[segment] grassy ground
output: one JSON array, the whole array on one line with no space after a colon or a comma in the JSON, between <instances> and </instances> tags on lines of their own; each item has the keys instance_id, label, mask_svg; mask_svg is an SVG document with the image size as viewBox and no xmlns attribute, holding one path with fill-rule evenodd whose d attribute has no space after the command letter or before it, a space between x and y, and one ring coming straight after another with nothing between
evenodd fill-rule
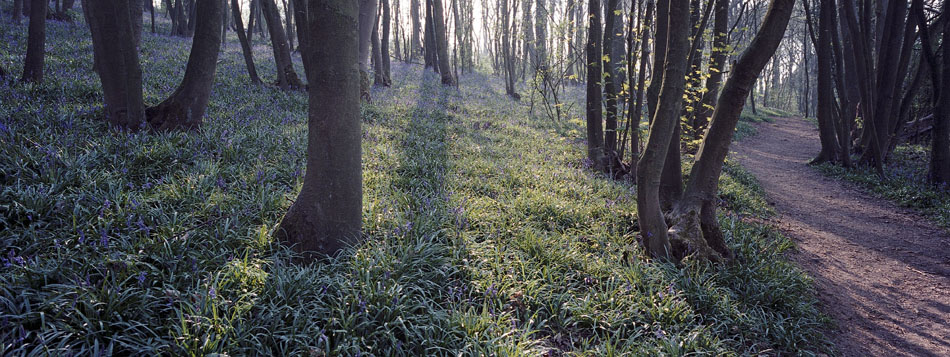
<instances>
[{"instance_id":1,"label":"grassy ground","mask_svg":"<svg viewBox=\"0 0 950 357\"><path fill-rule=\"evenodd\" d=\"M913 208L931 218L941 227L950 228L950 187L935 187L928 182L930 155L929 147L914 145L903 145L897 147L885 167L886 179L882 180L872 169L866 168L847 169L829 164L818 165L819 170L827 175L852 182L876 195L893 201L904 207Z\"/></svg>"},{"instance_id":2,"label":"grassy ground","mask_svg":"<svg viewBox=\"0 0 950 357\"><path fill-rule=\"evenodd\" d=\"M733 210L721 217L728 241L737 253L739 263L722 267L688 260L683 268L648 261L635 242L635 200L633 187L592 173L583 160L582 130L566 130L529 114L526 106L505 98L501 80L478 74L462 76L460 91L441 88L436 77L416 66L394 65L394 87L374 90L374 102L363 107L364 223L367 242L321 264L295 266L284 263L289 252L271 239L272 230L300 188L306 140L306 95L250 85L234 38L221 57L205 127L195 133L135 134L113 131L97 119L101 111L99 83L94 73L87 29L52 21L48 27L47 83L38 85L0 84L0 253L0 355L52 354L291 355L560 355L811 354L828 349L809 279L782 256L793 244L767 227L746 223L739 217L768 211L754 180L732 164L723 179L723 206ZM154 104L173 91L183 73L190 41L145 34L143 48L146 102ZM17 75L25 48L25 25L14 26L0 19L0 64ZM276 76L268 50L258 47L258 64L264 78Z\"/></svg>"}]
</instances>

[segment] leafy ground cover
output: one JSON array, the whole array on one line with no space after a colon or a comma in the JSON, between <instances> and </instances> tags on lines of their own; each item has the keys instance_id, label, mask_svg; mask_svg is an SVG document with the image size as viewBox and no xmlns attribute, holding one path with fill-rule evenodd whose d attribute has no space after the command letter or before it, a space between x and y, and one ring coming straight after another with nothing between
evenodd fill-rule
<instances>
[{"instance_id":1,"label":"leafy ground cover","mask_svg":"<svg viewBox=\"0 0 950 357\"><path fill-rule=\"evenodd\" d=\"M436 77L417 66L395 64L392 89L374 89L374 101L363 107L364 227L366 242L322 263L302 267L285 263L290 253L271 239L272 230L301 185L306 141L306 95L249 85L238 45L232 37L222 54L205 126L199 132L158 134L117 132L100 121L100 88L93 71L88 31L80 24L48 22L47 82L41 85L0 84L0 337L0 355L54 354L289 355L558 355L813 354L829 349L820 331L827 321L819 314L809 278L782 256L794 245L770 228L744 221L739 216L768 214L754 179L730 163L722 185L725 236L738 255L738 263L722 267L688 260L683 268L648 261L636 243L634 187L590 172L578 132L531 115L527 105L506 99L501 81L481 73L462 76L460 90L441 88ZM146 34L143 45L146 102L154 104L173 91L183 73L190 41ZM5 17L0 23L0 64L15 73L26 47L25 25L13 26ZM274 78L273 62L262 42L256 53L262 77Z\"/></svg>"},{"instance_id":2,"label":"leafy ground cover","mask_svg":"<svg viewBox=\"0 0 950 357\"><path fill-rule=\"evenodd\" d=\"M885 168L886 179L882 180L872 169L866 168L845 169L839 166L828 164L817 165L819 171L832 177L846 180L853 183L877 196L890 200L904 207L912 208L931 218L940 226L944 228L950 228L950 187L935 187L928 182L930 155L930 149L919 145L901 145L896 148Z\"/></svg>"}]
</instances>

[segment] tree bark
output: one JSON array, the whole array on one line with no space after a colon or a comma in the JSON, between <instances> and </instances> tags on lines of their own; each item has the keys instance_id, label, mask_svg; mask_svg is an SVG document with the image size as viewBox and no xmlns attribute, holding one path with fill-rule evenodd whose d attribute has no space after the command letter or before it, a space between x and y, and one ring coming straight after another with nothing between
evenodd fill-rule
<instances>
[{"instance_id":1,"label":"tree bark","mask_svg":"<svg viewBox=\"0 0 950 357\"><path fill-rule=\"evenodd\" d=\"M277 69L278 80L277 85L283 90L303 88L303 84L300 80L294 68L289 44L286 37L277 7L273 0L259 0L261 8L267 23L268 31L270 33L273 51Z\"/></svg>"},{"instance_id":2,"label":"tree bark","mask_svg":"<svg viewBox=\"0 0 950 357\"><path fill-rule=\"evenodd\" d=\"M695 253L702 258L714 260L731 258L731 254L727 248L715 214L719 178L737 124L746 98L759 75L783 39L794 5L794 0L772 0L761 26L749 46L733 66L730 76L724 85L708 128L690 173L684 196L677 204L672 215L674 224L670 231L671 239L682 241L681 245L689 249L683 253Z\"/></svg>"},{"instance_id":3,"label":"tree bark","mask_svg":"<svg viewBox=\"0 0 950 357\"><path fill-rule=\"evenodd\" d=\"M305 67L308 83L309 105L307 165L302 189L275 232L276 239L301 253L303 262L309 262L325 254L333 254L359 241L362 217L362 201L360 105L360 73L356 65L359 54L358 3L350 0L309 0L307 23L297 22L298 31L310 34L311 38L303 49L309 51Z\"/></svg>"},{"instance_id":4,"label":"tree bark","mask_svg":"<svg viewBox=\"0 0 950 357\"><path fill-rule=\"evenodd\" d=\"M933 91L932 95L934 121L931 142L931 156L929 176L930 182L936 186L947 185L950 181L950 121L950 79L950 49L947 45L950 40L950 26L944 24L942 34L942 55L939 60L932 46L936 43L930 36L939 34L931 34L923 8L923 0L913 0L912 9L920 27L924 60L930 69ZM942 14L950 14L950 6L945 1Z\"/></svg>"},{"instance_id":5,"label":"tree bark","mask_svg":"<svg viewBox=\"0 0 950 357\"><path fill-rule=\"evenodd\" d=\"M632 123L631 128L631 162L629 175L635 180L637 176L637 163L640 154L639 149L639 127L642 120L643 103L646 69L646 63L649 56L648 36L654 14L655 4L655 0L647 0L645 14L643 19L644 23L639 29L640 41L640 53L639 67L637 73L637 78L636 97L634 101L634 109L631 111L629 119ZM628 60L632 62L632 56Z\"/></svg>"},{"instance_id":6,"label":"tree bark","mask_svg":"<svg viewBox=\"0 0 950 357\"><path fill-rule=\"evenodd\" d=\"M20 18L23 12L23 1L26 1L24 0L14 0L13 5L12 14L12 19L15 24L19 24L20 22Z\"/></svg>"},{"instance_id":7,"label":"tree bark","mask_svg":"<svg viewBox=\"0 0 950 357\"><path fill-rule=\"evenodd\" d=\"M369 91L370 81L369 72L370 68L371 42L371 37L377 12L378 0L359 0L359 56L358 60L361 79L360 78L361 97L368 100L370 99L370 95Z\"/></svg>"},{"instance_id":8,"label":"tree bark","mask_svg":"<svg viewBox=\"0 0 950 357\"><path fill-rule=\"evenodd\" d=\"M243 55L251 82L255 84L260 84L262 83L257 73L253 58L252 48L249 42L249 40L244 28L238 0L231 0L231 6L237 33L242 50Z\"/></svg>"},{"instance_id":9,"label":"tree bark","mask_svg":"<svg viewBox=\"0 0 950 357\"><path fill-rule=\"evenodd\" d=\"M375 21L371 36L371 49L373 73L373 84L379 86L385 85L384 76L382 66L382 54L380 46L379 26L380 16L376 16L376 21Z\"/></svg>"},{"instance_id":10,"label":"tree bark","mask_svg":"<svg viewBox=\"0 0 950 357\"><path fill-rule=\"evenodd\" d=\"M382 32L381 41L382 69L385 82L384 86L390 86L392 82L391 77L390 45L390 33L391 17L389 0L380 0L382 4L382 23L381 28Z\"/></svg>"},{"instance_id":11,"label":"tree bark","mask_svg":"<svg viewBox=\"0 0 950 357\"><path fill-rule=\"evenodd\" d=\"M506 81L506 94L516 100L520 100L520 95L516 92L514 76L516 76L515 71L514 58L512 46L513 46L510 36L512 24L510 24L511 16L508 10L508 0L501 0L501 18L502 22L501 31L501 40L502 63Z\"/></svg>"},{"instance_id":12,"label":"tree bark","mask_svg":"<svg viewBox=\"0 0 950 357\"><path fill-rule=\"evenodd\" d=\"M726 62L729 42L728 30L729 4L729 0L715 0L714 8L713 41L709 62L709 76L706 80L705 89L698 112L695 117L695 121L694 128L697 138L701 138L704 133L718 97Z\"/></svg>"},{"instance_id":13,"label":"tree bark","mask_svg":"<svg viewBox=\"0 0 950 357\"><path fill-rule=\"evenodd\" d=\"M432 0L433 22L433 27L435 34L435 38L438 49L438 59L439 71L441 75L441 80L443 85L452 86L456 86L457 84L450 67L450 58L448 55L448 43L442 0Z\"/></svg>"},{"instance_id":14,"label":"tree bark","mask_svg":"<svg viewBox=\"0 0 950 357\"><path fill-rule=\"evenodd\" d=\"M688 54L689 16L689 0L670 0L664 10L658 10L658 32L664 31L668 40L663 68L662 83L645 149L638 163L637 193L638 219L644 245L651 257L672 260L673 256L660 201L660 180L671 142L678 143L679 139L674 137L675 129L682 106ZM666 30L660 30L660 18L666 18Z\"/></svg>"},{"instance_id":15,"label":"tree bark","mask_svg":"<svg viewBox=\"0 0 950 357\"><path fill-rule=\"evenodd\" d=\"M606 110L604 131L605 141L604 153L607 157L608 167L604 168L610 170L614 169L612 166L615 161L618 149L617 140L617 118L619 89L616 82L618 75L614 62L619 62L620 58L613 57L615 43L613 39L618 31L615 25L619 16L616 12L619 4L619 0L607 0L605 12L603 40L603 63L602 67L604 72L603 78L605 103Z\"/></svg>"},{"instance_id":16,"label":"tree bark","mask_svg":"<svg viewBox=\"0 0 950 357\"><path fill-rule=\"evenodd\" d=\"M220 28L223 19L221 15L225 8L224 3L220 0L201 0L196 3L196 16L195 33L184 77L175 92L168 98L156 106L147 109L146 114L149 126L154 130L161 131L183 129L196 129L200 127L210 98L220 46L222 41Z\"/></svg>"},{"instance_id":17,"label":"tree bark","mask_svg":"<svg viewBox=\"0 0 950 357\"><path fill-rule=\"evenodd\" d=\"M600 21L601 4L599 0L590 0L588 10L588 40L586 48L587 64L586 108L587 120L587 144L588 158L597 170L603 170L605 165L604 138L602 118L602 98L601 87L602 53L601 41L603 36Z\"/></svg>"},{"instance_id":18,"label":"tree bark","mask_svg":"<svg viewBox=\"0 0 950 357\"><path fill-rule=\"evenodd\" d=\"M24 68L21 81L26 82L41 83L43 79L45 59L45 45L46 33L45 28L47 8L47 2L44 0L32 0L28 30L28 42L26 55L24 61Z\"/></svg>"},{"instance_id":19,"label":"tree bark","mask_svg":"<svg viewBox=\"0 0 950 357\"><path fill-rule=\"evenodd\" d=\"M412 62L419 53L421 53L422 44L419 37L422 30L421 21L419 11L419 0L410 0L410 9L411 25L409 49L409 62Z\"/></svg>"},{"instance_id":20,"label":"tree bark","mask_svg":"<svg viewBox=\"0 0 950 357\"><path fill-rule=\"evenodd\" d=\"M834 114L835 97L832 82L832 60L830 35L831 27L831 18L834 14L834 5L833 0L821 0L816 48L817 65L818 69L817 80L818 99L817 118L819 126L819 135L821 146L821 150L818 155L811 163L838 162L840 157L848 154L842 152L838 144L836 125Z\"/></svg>"},{"instance_id":21,"label":"tree bark","mask_svg":"<svg viewBox=\"0 0 950 357\"><path fill-rule=\"evenodd\" d=\"M90 28L94 53L94 68L99 75L103 90L106 119L114 126L131 130L137 130L145 126L145 112L142 95L142 72L138 57L138 52L132 36L132 22L129 2L122 0L83 0L83 6Z\"/></svg>"}]
</instances>

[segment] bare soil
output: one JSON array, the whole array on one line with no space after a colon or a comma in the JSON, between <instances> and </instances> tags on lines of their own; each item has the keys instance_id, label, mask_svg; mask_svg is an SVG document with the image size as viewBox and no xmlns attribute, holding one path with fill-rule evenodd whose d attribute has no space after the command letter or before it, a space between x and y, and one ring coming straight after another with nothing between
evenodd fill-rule
<instances>
[{"instance_id":1,"label":"bare soil","mask_svg":"<svg viewBox=\"0 0 950 357\"><path fill-rule=\"evenodd\" d=\"M845 356L950 356L950 235L913 212L862 192L849 184L826 177L805 164L820 150L817 128L800 118L776 118L774 122L756 125L757 134L734 145L733 156L749 171L757 177L778 214L774 223L796 242L798 249L792 258L814 278L824 312L835 320L835 329L828 331L838 353Z\"/></svg>"}]
</instances>

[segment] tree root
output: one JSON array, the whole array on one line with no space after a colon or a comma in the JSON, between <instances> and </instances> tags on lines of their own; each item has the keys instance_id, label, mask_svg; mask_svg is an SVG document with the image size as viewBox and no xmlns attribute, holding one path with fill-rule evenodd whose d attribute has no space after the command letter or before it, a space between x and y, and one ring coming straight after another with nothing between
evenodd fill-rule
<instances>
[{"instance_id":1,"label":"tree root","mask_svg":"<svg viewBox=\"0 0 950 357\"><path fill-rule=\"evenodd\" d=\"M699 259L715 262L731 261L731 256L724 244L718 244L715 233L719 234L718 241L723 240L717 226L713 229L704 226L701 222L699 213L694 209L689 209L684 212L675 211L668 214L667 221L671 223L668 232L673 257L680 261L689 255ZM725 254L721 252L724 248Z\"/></svg>"}]
</instances>

